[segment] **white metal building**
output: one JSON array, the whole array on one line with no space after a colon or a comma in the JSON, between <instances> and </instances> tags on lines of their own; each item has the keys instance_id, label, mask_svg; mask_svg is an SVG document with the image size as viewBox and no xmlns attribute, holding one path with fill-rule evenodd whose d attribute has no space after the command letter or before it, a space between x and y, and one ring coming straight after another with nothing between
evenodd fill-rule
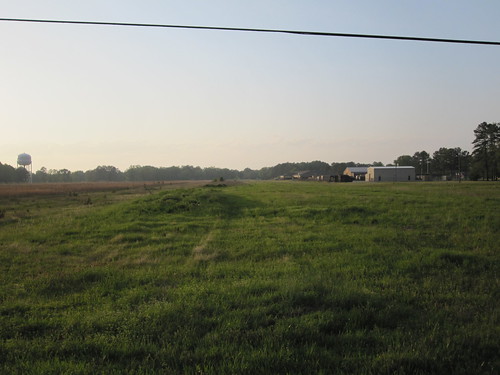
<instances>
[{"instance_id":1,"label":"white metal building","mask_svg":"<svg viewBox=\"0 0 500 375\"><path fill-rule=\"evenodd\" d=\"M375 182L402 182L415 181L415 168L411 166L389 166L387 167L368 167L366 177L366 181Z\"/></svg>"}]
</instances>

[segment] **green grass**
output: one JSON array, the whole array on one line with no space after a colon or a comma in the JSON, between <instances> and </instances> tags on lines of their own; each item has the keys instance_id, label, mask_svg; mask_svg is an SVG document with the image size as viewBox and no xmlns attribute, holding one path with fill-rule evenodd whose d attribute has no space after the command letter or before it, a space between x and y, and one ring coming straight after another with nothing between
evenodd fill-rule
<instances>
[{"instance_id":1,"label":"green grass","mask_svg":"<svg viewBox=\"0 0 500 375\"><path fill-rule=\"evenodd\" d=\"M0 373L19 374L167 373L180 374L444 374L496 374L500 369L499 279L500 199L498 183L331 184L321 183L264 182L239 185L159 191L142 197L92 193L90 206L83 197L59 196L0 200L0 286Z\"/></svg>"}]
</instances>

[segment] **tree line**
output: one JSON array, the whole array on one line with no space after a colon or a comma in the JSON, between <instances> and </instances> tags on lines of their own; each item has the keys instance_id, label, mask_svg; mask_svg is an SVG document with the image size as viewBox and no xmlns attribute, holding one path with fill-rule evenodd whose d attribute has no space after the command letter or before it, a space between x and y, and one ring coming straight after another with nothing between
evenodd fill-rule
<instances>
[{"instance_id":1,"label":"tree line","mask_svg":"<svg viewBox=\"0 0 500 375\"><path fill-rule=\"evenodd\" d=\"M444 176L448 179L469 179L474 176L471 176L472 156L469 152L458 147L454 148L448 148L442 147L431 155L425 151L417 151L412 156L408 155L402 155L394 160L394 165L403 166L413 166L417 175L423 176L427 175L441 178ZM477 177L472 179L478 179Z\"/></svg>"},{"instance_id":2,"label":"tree line","mask_svg":"<svg viewBox=\"0 0 500 375\"><path fill-rule=\"evenodd\" d=\"M81 171L71 171L67 169L48 169L44 167L34 173L32 179L34 183L50 183L116 181L158 181L189 180L242 179L251 179L266 180L275 178L282 175L292 175L297 172L307 170L326 175L339 175L348 167L355 167L375 165L384 165L380 161L369 164L350 162L335 162L330 164L322 161L311 161L313 162L281 163L272 167L265 167L258 170L247 168L241 171L232 169L211 167L205 168L190 165L184 166L159 167L134 165L123 171L113 166L99 166L93 170ZM0 164L0 182L7 183L19 183L28 181L29 173L23 168L14 168L10 166Z\"/></svg>"},{"instance_id":3,"label":"tree line","mask_svg":"<svg viewBox=\"0 0 500 375\"><path fill-rule=\"evenodd\" d=\"M473 151L471 153L458 147L452 148L440 148L431 155L425 151L415 152L412 156L408 155L401 155L393 162L395 164L415 167L416 173L422 175L428 174L436 176L445 176L450 179L460 179L464 178L472 180L497 180L500 175L500 123L490 123L482 122L474 131L475 138L473 142Z\"/></svg>"},{"instance_id":4,"label":"tree line","mask_svg":"<svg viewBox=\"0 0 500 375\"><path fill-rule=\"evenodd\" d=\"M318 174L327 176L338 175L342 174L347 167L384 166L381 162L366 163L346 162L338 162L328 163L320 161L293 163L281 163L271 167L266 167L256 170L248 168L241 171L232 169L211 167L203 168L189 165L185 166L158 167L133 165L123 172L113 166L99 166L93 170L81 171L59 170L42 168L33 174L32 179L34 183L88 182L107 181L154 181L189 180L239 179L271 179L281 176L290 176L301 171L313 171ZM500 123L490 123L482 122L474 131L473 151L471 153L458 147L452 148L443 147L431 154L425 151L418 151L410 155L402 155L396 158L393 164L387 165L414 166L417 175L445 176L449 179L496 180L500 175ZM28 181L29 173L23 168L15 168L6 164L0 163L0 183L19 183Z\"/></svg>"},{"instance_id":5,"label":"tree line","mask_svg":"<svg viewBox=\"0 0 500 375\"><path fill-rule=\"evenodd\" d=\"M0 161L0 183L18 183L25 182L29 180L29 173L26 169L21 167L15 168L7 164L2 164Z\"/></svg>"}]
</instances>

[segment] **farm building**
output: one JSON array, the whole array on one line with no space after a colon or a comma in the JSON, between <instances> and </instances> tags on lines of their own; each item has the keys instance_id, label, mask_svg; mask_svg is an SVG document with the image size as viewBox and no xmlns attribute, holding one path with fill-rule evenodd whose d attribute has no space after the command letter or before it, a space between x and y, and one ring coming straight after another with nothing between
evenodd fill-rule
<instances>
[{"instance_id":1,"label":"farm building","mask_svg":"<svg viewBox=\"0 0 500 375\"><path fill-rule=\"evenodd\" d=\"M344 170L343 175L347 175L352 177L356 180L365 180L365 175L366 177L368 167L348 167Z\"/></svg>"},{"instance_id":2,"label":"farm building","mask_svg":"<svg viewBox=\"0 0 500 375\"><path fill-rule=\"evenodd\" d=\"M297 179L304 180L312 178L315 174L314 172L308 171L302 171L295 173L292 177L294 178L292 179Z\"/></svg>"},{"instance_id":3,"label":"farm building","mask_svg":"<svg viewBox=\"0 0 500 375\"><path fill-rule=\"evenodd\" d=\"M415 181L415 168L411 166L392 166L388 167L367 167L366 181L377 182L394 182L398 181L400 182Z\"/></svg>"},{"instance_id":4,"label":"farm building","mask_svg":"<svg viewBox=\"0 0 500 375\"><path fill-rule=\"evenodd\" d=\"M292 179L297 180L319 181L323 181L328 180L328 176L322 175L321 173L314 171L301 171L292 175Z\"/></svg>"}]
</instances>

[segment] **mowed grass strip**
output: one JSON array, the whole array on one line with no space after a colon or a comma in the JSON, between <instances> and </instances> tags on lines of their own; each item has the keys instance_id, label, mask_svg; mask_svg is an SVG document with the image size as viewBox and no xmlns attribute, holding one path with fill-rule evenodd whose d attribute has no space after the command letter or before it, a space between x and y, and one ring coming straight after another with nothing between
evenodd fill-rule
<instances>
[{"instance_id":1,"label":"mowed grass strip","mask_svg":"<svg viewBox=\"0 0 500 375\"><path fill-rule=\"evenodd\" d=\"M324 183L266 182L227 186L221 185L157 192L138 198L103 200L101 204L88 205L69 196L56 196L51 199L17 198L25 214L0 218L0 373L71 373L82 374L103 373L256 374L356 373L363 374L493 374L499 372L499 260L500 194L496 183L330 184Z\"/></svg>"}]
</instances>

